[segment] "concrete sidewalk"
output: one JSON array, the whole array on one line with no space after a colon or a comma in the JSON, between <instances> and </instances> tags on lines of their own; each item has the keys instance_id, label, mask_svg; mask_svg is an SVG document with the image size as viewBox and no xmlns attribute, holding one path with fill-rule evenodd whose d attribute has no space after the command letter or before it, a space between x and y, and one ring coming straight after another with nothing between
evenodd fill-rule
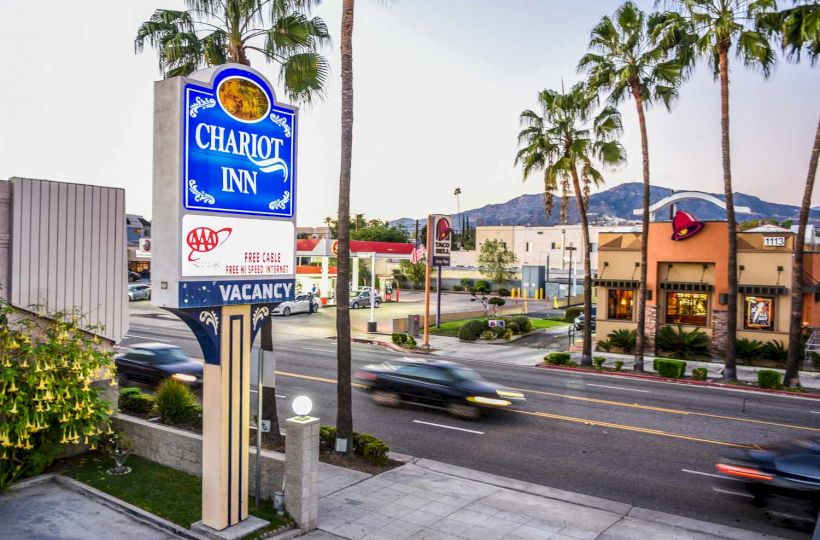
<instances>
[{"instance_id":1,"label":"concrete sidewalk","mask_svg":"<svg viewBox=\"0 0 820 540\"><path fill-rule=\"evenodd\" d=\"M602 539L644 539L651 538L703 540L721 538L758 540L776 538L750 531L667 514L612 501L554 489L429 460L422 459L370 478L320 498L319 529L306 536L313 539L332 538L397 540L410 538L427 539L463 538L468 539L538 539L545 538Z\"/></svg>"}]
</instances>

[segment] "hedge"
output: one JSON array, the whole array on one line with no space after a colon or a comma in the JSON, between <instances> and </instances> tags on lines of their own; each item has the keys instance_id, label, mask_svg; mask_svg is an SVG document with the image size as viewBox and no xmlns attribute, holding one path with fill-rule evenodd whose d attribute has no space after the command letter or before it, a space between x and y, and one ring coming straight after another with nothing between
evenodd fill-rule
<instances>
[{"instance_id":1,"label":"hedge","mask_svg":"<svg viewBox=\"0 0 820 540\"><path fill-rule=\"evenodd\" d=\"M148 394L143 393L139 388L131 387L126 388L122 388L119 395L118 404L119 408L124 412L136 413L141 414L149 413L154 409L155 403L155 398Z\"/></svg>"},{"instance_id":2,"label":"hedge","mask_svg":"<svg viewBox=\"0 0 820 540\"><path fill-rule=\"evenodd\" d=\"M695 380L699 380L703 381L707 380L708 372L706 368L700 367L702 368L696 368L692 370L692 375Z\"/></svg>"},{"instance_id":3,"label":"hedge","mask_svg":"<svg viewBox=\"0 0 820 540\"><path fill-rule=\"evenodd\" d=\"M780 373L776 371L772 370L761 370L757 372L757 377L758 385L762 388L767 388L776 389L781 386L781 380Z\"/></svg>"},{"instance_id":4,"label":"hedge","mask_svg":"<svg viewBox=\"0 0 820 540\"><path fill-rule=\"evenodd\" d=\"M653 363L653 369L658 372L659 375L671 378L681 378L685 374L686 366L686 361L663 358L656 358Z\"/></svg>"},{"instance_id":5,"label":"hedge","mask_svg":"<svg viewBox=\"0 0 820 540\"><path fill-rule=\"evenodd\" d=\"M532 330L532 322L528 317L524 316L517 316L512 318L512 322L515 322L518 326L521 333L525 333Z\"/></svg>"},{"instance_id":6,"label":"hedge","mask_svg":"<svg viewBox=\"0 0 820 540\"><path fill-rule=\"evenodd\" d=\"M486 321L478 320L471 320L466 322L459 327L458 334L459 339L466 341L476 341L485 329Z\"/></svg>"},{"instance_id":7,"label":"hedge","mask_svg":"<svg viewBox=\"0 0 820 540\"><path fill-rule=\"evenodd\" d=\"M361 433L353 432L353 452L357 455L361 456L371 463L378 466L385 466L388 462L388 457L389 447L381 440L367 433ZM320 426L320 446L328 450L334 450L336 441L336 428L332 426Z\"/></svg>"},{"instance_id":8,"label":"hedge","mask_svg":"<svg viewBox=\"0 0 820 540\"><path fill-rule=\"evenodd\" d=\"M572 365L571 355L567 352L554 352L544 357L545 364L556 365Z\"/></svg>"},{"instance_id":9,"label":"hedge","mask_svg":"<svg viewBox=\"0 0 820 540\"><path fill-rule=\"evenodd\" d=\"M567 308L565 312L564 319L567 322L573 322L583 311L583 307L579 306L573 306Z\"/></svg>"}]
</instances>

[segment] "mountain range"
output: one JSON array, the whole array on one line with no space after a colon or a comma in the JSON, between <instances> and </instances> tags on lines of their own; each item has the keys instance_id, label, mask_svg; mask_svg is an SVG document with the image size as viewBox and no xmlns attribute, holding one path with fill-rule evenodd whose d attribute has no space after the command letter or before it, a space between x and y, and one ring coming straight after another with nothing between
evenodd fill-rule
<instances>
[{"instance_id":1,"label":"mountain range","mask_svg":"<svg viewBox=\"0 0 820 540\"><path fill-rule=\"evenodd\" d=\"M504 203L486 205L482 207L465 211L461 214L469 218L471 225L507 225L546 226L560 223L560 200L556 196L551 217L545 216L543 195L539 194L518 196ZM643 185L639 182L628 182L591 195L589 203L589 218L591 223L613 225L639 221L641 217L633 215L632 211L641 207ZM735 207L749 207L752 214L737 214L738 221L765 219L771 218L781 221L790 219L796 221L799 215L799 206L767 202L754 196L736 192L734 196ZM697 219L705 221L725 219L725 211L711 203L695 199L679 201L677 209L691 212ZM650 200L652 204L672 194L675 190L659 186L650 186ZM568 224L580 223L574 196L568 200ZM411 218L401 218L390 223L400 224L411 230L416 222ZM811 210L810 221L816 225L820 224L820 207ZM460 215L454 214L453 223L460 223ZM724 201L723 194L712 193L714 197ZM669 219L665 215L659 219Z\"/></svg>"}]
</instances>

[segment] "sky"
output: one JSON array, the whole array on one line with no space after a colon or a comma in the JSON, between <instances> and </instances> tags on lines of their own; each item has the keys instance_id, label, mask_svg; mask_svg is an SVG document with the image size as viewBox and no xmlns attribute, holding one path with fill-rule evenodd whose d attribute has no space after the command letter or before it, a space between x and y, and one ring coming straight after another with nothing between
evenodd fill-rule
<instances>
[{"instance_id":1,"label":"sky","mask_svg":"<svg viewBox=\"0 0 820 540\"><path fill-rule=\"evenodd\" d=\"M351 211L371 218L390 219L456 211L455 187L462 188L461 209L470 209L542 190L536 177L525 183L514 161L519 113L534 106L540 89L568 87L581 78L575 68L587 46L591 27L621 3L611 0L358 0L354 30L354 134ZM133 39L139 24L157 8L180 9L184 0L132 0L126 1L0 0L0 49L5 51L0 87L0 180L15 176L124 187L128 212L151 217L152 151L152 84L160 77L154 51L134 54ZM774 202L799 205L820 108L820 68L781 62L769 80L731 60L731 126L734 189ZM708 67L701 65L680 91L680 99L670 113L660 106L647 114L652 183L672 188L722 192L718 87ZM341 0L326 0L314 13L326 21L334 43L323 51L333 69L325 99L300 108L298 225L319 225L337 212L340 140L340 83L339 38ZM641 179L640 141L634 104L629 100L621 106L628 163L617 170L605 172L606 187ZM274 82L278 77L278 67L252 55L252 65ZM653 1L637 1L643 9L652 10ZM820 205L820 188L811 202Z\"/></svg>"}]
</instances>

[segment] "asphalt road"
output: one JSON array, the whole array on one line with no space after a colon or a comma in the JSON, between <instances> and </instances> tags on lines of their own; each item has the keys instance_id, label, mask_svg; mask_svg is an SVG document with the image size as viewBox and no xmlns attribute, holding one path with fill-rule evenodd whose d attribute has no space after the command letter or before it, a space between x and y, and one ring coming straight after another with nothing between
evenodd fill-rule
<instances>
[{"instance_id":1,"label":"asphalt road","mask_svg":"<svg viewBox=\"0 0 820 540\"><path fill-rule=\"evenodd\" d=\"M354 430L371 433L386 441L393 451L437 460L565 490L606 498L642 507L791 538L805 538L809 535L771 525L755 508L712 491L714 463L721 452L734 445L762 445L805 436L820 436L820 402L786 396L769 396L739 391L620 379L603 376L497 364L486 358L465 362L491 380L525 391L527 403L515 410L494 414L479 421L460 421L438 411L409 406L393 409L376 406L360 391L354 391ZM275 335L277 358L277 389L280 419L290 415L290 401L297 395L308 395L314 402L313 414L328 424L335 424L335 340L298 336L298 323ZM181 322L132 316L130 333L123 345L152 340L175 343L192 356L200 357L199 347L189 330ZM371 346L353 344L354 367L400 358L401 354Z\"/></svg>"}]
</instances>

